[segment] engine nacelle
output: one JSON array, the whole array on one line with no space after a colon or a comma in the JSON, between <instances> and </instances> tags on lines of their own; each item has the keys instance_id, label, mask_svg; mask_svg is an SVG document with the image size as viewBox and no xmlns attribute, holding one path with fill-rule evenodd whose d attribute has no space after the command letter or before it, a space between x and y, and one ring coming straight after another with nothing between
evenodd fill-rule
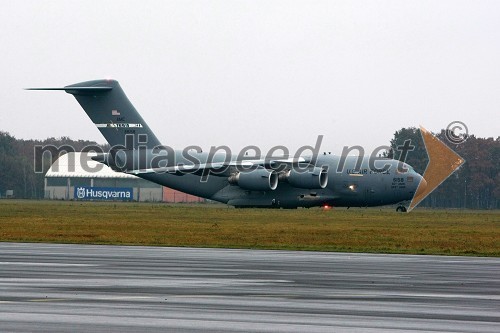
<instances>
[{"instance_id":1,"label":"engine nacelle","mask_svg":"<svg viewBox=\"0 0 500 333\"><path fill-rule=\"evenodd\" d=\"M285 171L284 173L280 174L280 180L287 181L291 185L298 188L311 189L322 189L326 187L328 182L328 175L327 170L319 167L315 167L313 168L309 168L305 170L298 171L293 169Z\"/></svg>"},{"instance_id":2,"label":"engine nacelle","mask_svg":"<svg viewBox=\"0 0 500 333\"><path fill-rule=\"evenodd\" d=\"M264 191L275 190L278 184L278 175L275 171L271 171L264 169L256 169L246 172L239 172L230 176L228 179L229 183L237 185L242 188L248 190L260 191Z\"/></svg>"}]
</instances>

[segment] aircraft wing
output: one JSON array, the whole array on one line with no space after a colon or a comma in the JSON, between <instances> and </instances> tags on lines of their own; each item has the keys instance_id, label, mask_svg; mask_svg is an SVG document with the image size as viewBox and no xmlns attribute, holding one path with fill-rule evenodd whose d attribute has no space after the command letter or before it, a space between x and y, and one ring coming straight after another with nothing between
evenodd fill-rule
<instances>
[{"instance_id":1,"label":"aircraft wing","mask_svg":"<svg viewBox=\"0 0 500 333\"><path fill-rule=\"evenodd\" d=\"M264 168L274 170L300 164L304 166L311 164L311 158L298 157L300 158L267 159L233 161L225 162L218 162L195 164L180 165L167 167L153 168L148 169L128 170L124 172L135 175L140 175L158 173L166 173L183 174L188 173L199 174L211 172L222 175L224 170L227 170L231 168L241 168L247 170L258 168Z\"/></svg>"}]
</instances>

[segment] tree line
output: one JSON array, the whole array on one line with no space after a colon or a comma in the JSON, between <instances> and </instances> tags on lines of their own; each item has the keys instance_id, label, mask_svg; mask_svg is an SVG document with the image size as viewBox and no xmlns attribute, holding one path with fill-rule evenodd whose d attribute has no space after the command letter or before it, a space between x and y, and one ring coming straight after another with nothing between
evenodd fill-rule
<instances>
[{"instance_id":1,"label":"tree line","mask_svg":"<svg viewBox=\"0 0 500 333\"><path fill-rule=\"evenodd\" d=\"M35 146L41 146L52 145L58 147L65 145L73 147L75 151L81 151L84 147L92 145L97 146L95 142L84 140L73 140L67 137L55 138L48 138L44 140L29 140L17 139L6 132L0 131L0 197L5 197L6 191L12 190L15 198L41 199L45 197L44 188L44 176L50 167L51 159L49 154L44 154L42 161L42 172L36 173L35 171L34 150Z\"/></svg>"},{"instance_id":2,"label":"tree line","mask_svg":"<svg viewBox=\"0 0 500 333\"><path fill-rule=\"evenodd\" d=\"M425 199L419 206L428 207L470 208L479 209L500 209L500 137L495 138L478 138L473 135L468 136L467 140L459 144L452 144L445 138L446 130L442 130L437 137L465 159L466 163ZM34 173L34 146L52 145L59 147L65 145L72 146L76 151L80 151L87 146L96 146L96 142L83 140L73 140L67 137L55 138L48 138L44 140L29 140L17 139L6 132L0 131L0 197L5 196L7 190L13 190L15 197L20 198L40 199L44 197L44 179L45 173L50 167L50 157L45 154L42 162L44 171L40 173ZM424 144L418 128L408 127L396 131L390 143L391 148L385 155L392 158L401 159L397 146L402 146L406 140L410 140L414 149L407 154L405 161L413 167L418 173L423 174L428 161ZM106 151L107 146L99 146Z\"/></svg>"}]
</instances>

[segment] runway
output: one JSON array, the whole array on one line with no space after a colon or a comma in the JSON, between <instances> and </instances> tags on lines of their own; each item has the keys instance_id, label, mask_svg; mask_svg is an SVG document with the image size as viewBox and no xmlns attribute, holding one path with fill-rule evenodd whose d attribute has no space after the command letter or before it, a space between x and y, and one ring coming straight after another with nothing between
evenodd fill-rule
<instances>
[{"instance_id":1,"label":"runway","mask_svg":"<svg viewBox=\"0 0 500 333\"><path fill-rule=\"evenodd\" d=\"M316 332L500 332L500 258L453 257L245 250L39 244L0 243L0 332Z\"/></svg>"}]
</instances>

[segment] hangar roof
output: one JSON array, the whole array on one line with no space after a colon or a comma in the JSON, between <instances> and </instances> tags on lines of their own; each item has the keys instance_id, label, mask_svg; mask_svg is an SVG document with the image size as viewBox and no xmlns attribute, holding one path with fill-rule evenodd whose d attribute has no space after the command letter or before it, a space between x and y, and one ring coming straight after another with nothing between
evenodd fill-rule
<instances>
[{"instance_id":1,"label":"hangar roof","mask_svg":"<svg viewBox=\"0 0 500 333\"><path fill-rule=\"evenodd\" d=\"M51 166L44 177L48 177L95 178L117 178L138 179L136 176L114 171L109 167L101 163L92 160L91 157L97 155L93 153L70 152L59 157Z\"/></svg>"}]
</instances>

